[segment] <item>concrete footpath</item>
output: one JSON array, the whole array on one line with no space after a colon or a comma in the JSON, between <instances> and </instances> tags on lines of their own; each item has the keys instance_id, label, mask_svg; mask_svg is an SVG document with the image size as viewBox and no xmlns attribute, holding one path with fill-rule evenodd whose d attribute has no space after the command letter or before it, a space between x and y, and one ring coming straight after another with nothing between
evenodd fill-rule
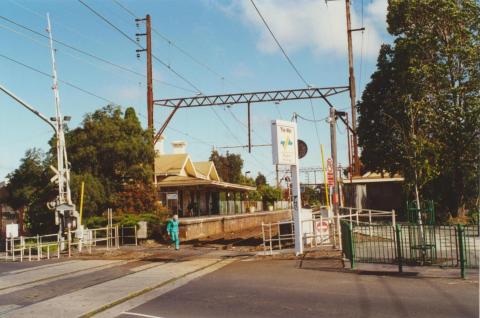
<instances>
[{"instance_id":1,"label":"concrete footpath","mask_svg":"<svg viewBox=\"0 0 480 318\"><path fill-rule=\"evenodd\" d=\"M14 306L4 307L3 313L0 311L0 317L35 317L39 318L64 317L88 317L156 289L171 284L180 279L184 279L189 276L212 267L219 268L233 261L233 259L226 259L215 257L203 257L198 259L174 262L153 262L135 267L126 275L107 281L38 302L18 308ZM22 282L27 282L29 277L37 271L30 271L23 274L19 273L3 276L2 281L3 286L8 286L7 281L11 285L13 278L20 278ZM78 261L64 265L67 265L77 269L91 267L93 262L97 264L119 261ZM54 272L63 266L57 264L51 268L47 267L38 269L42 273L40 277L48 277L49 273Z\"/></svg>"}]
</instances>

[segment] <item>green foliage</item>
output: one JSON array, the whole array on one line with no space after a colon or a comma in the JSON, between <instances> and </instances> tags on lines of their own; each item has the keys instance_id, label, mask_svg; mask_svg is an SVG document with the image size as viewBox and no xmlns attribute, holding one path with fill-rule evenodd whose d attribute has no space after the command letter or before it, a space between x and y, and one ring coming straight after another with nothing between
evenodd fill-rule
<instances>
[{"instance_id":1,"label":"green foliage","mask_svg":"<svg viewBox=\"0 0 480 318\"><path fill-rule=\"evenodd\" d=\"M274 204L274 202L281 200L282 195L281 190L282 189L276 188L275 188L267 184L263 184L265 185L260 185L257 189L257 191L260 195L264 205L265 206Z\"/></svg>"},{"instance_id":2,"label":"green foliage","mask_svg":"<svg viewBox=\"0 0 480 318\"><path fill-rule=\"evenodd\" d=\"M107 217L103 216L97 216L93 215L95 216L91 216L85 219L82 224L83 224L88 228L98 228L107 226L108 220L107 222Z\"/></svg>"},{"instance_id":3,"label":"green foliage","mask_svg":"<svg viewBox=\"0 0 480 318\"><path fill-rule=\"evenodd\" d=\"M259 172L255 180L256 187L257 186L259 186L267 184L267 182L266 178L263 174Z\"/></svg>"},{"instance_id":4,"label":"green foliage","mask_svg":"<svg viewBox=\"0 0 480 318\"><path fill-rule=\"evenodd\" d=\"M220 177L223 181L233 183L239 183L243 180L245 180L242 172L243 164L243 160L239 154L232 154L228 152L224 155L219 154L216 150L213 150L209 159L209 160L214 162L215 166Z\"/></svg>"},{"instance_id":5,"label":"green foliage","mask_svg":"<svg viewBox=\"0 0 480 318\"><path fill-rule=\"evenodd\" d=\"M39 149L32 149L27 151L19 166L15 171L8 175L9 183L6 188L7 193L2 201L17 210L24 209L24 223L27 230L36 233L51 233L54 229L54 213L46 207L46 203L53 200L56 196L56 188L53 184L49 182L50 177L49 160Z\"/></svg>"},{"instance_id":6,"label":"green foliage","mask_svg":"<svg viewBox=\"0 0 480 318\"><path fill-rule=\"evenodd\" d=\"M124 213L144 213L148 211L156 211L160 209L160 206L157 206L156 192L154 187L152 184L136 183L134 184L128 184L124 185L123 190L119 192L114 195L114 202L113 206L115 207L117 211L120 211Z\"/></svg>"},{"instance_id":7,"label":"green foliage","mask_svg":"<svg viewBox=\"0 0 480 318\"><path fill-rule=\"evenodd\" d=\"M86 116L81 126L66 133L66 140L70 161L72 165L72 191L75 195L76 202L79 202L80 185L81 181L85 181L84 215L88 216L102 213L106 208L111 207L118 212L140 213L156 210L155 196L151 183L153 172L152 168L153 164L154 152L151 143L151 134L147 131L143 130L133 108L127 108L123 116L120 108L109 105Z\"/></svg>"},{"instance_id":8,"label":"green foliage","mask_svg":"<svg viewBox=\"0 0 480 318\"><path fill-rule=\"evenodd\" d=\"M144 213L140 214L125 214L115 215L113 218L113 225L123 226L127 227L138 226L138 222L143 221L147 222L148 237L153 238L160 238L163 232L167 219L167 214L163 213ZM92 216L86 219L84 223L87 228L96 228L103 227L107 226L108 221L106 215L100 216Z\"/></svg>"},{"instance_id":9,"label":"green foliage","mask_svg":"<svg viewBox=\"0 0 480 318\"><path fill-rule=\"evenodd\" d=\"M116 213L125 212L139 214L149 212L158 212L159 208L156 203L155 191L152 185L154 151L151 142L151 133L143 130L133 108L127 108L124 115L119 108L110 105L86 115L80 127L67 131L65 136L69 161L71 165L71 183L72 199L79 209L81 183L85 181L84 206L83 217L88 219L89 225L96 227L107 224L100 215L109 207L114 208ZM57 193L56 186L49 181L52 175L49 165L57 165L53 162L56 155L55 136L50 141L49 158L36 149L28 150L19 168L9 175L10 183L7 188L7 196L1 200L16 209L25 208L26 212L25 224L32 234L55 232L54 212L47 209L46 204L55 199Z\"/></svg>"},{"instance_id":10,"label":"green foliage","mask_svg":"<svg viewBox=\"0 0 480 318\"><path fill-rule=\"evenodd\" d=\"M84 204L83 208L85 216L92 215L97 214L97 215L101 213L111 206L109 201L107 195L105 187L100 178L94 176L89 173L84 173L80 175L73 173L71 175L71 184L72 198L73 202L76 202L79 209L80 199L80 192L82 180L85 184L84 189Z\"/></svg>"},{"instance_id":11,"label":"green foliage","mask_svg":"<svg viewBox=\"0 0 480 318\"><path fill-rule=\"evenodd\" d=\"M365 170L381 172L401 173L406 179L408 193L413 194L416 187L419 191L421 199L433 199L439 204L439 215L444 217L449 213L455 215L475 206L475 200L478 196L480 131L480 43L479 33L480 7L477 1L410 1L390 0L387 20L389 32L395 37L394 45L382 45L377 63L377 69L366 88L358 105L359 117L358 135Z\"/></svg>"},{"instance_id":12,"label":"green foliage","mask_svg":"<svg viewBox=\"0 0 480 318\"><path fill-rule=\"evenodd\" d=\"M108 186L114 188L109 190L119 190L124 182L134 182L138 181L147 182L152 178L152 167L154 156L154 152L151 146L151 137L148 131L143 130L132 107L127 109L124 118L119 107L109 105L86 116L81 126L67 133L66 139L72 170L77 173L88 173L108 181Z\"/></svg>"}]
</instances>

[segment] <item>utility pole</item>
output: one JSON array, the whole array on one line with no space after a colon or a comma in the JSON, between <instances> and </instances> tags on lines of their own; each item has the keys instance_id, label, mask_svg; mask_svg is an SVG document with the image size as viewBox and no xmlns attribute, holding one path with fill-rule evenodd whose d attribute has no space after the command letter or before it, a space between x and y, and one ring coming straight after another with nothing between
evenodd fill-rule
<instances>
[{"instance_id":1,"label":"utility pole","mask_svg":"<svg viewBox=\"0 0 480 318\"><path fill-rule=\"evenodd\" d=\"M278 188L280 187L279 172L279 168L278 164L275 165L276 173L276 187Z\"/></svg>"},{"instance_id":2,"label":"utility pole","mask_svg":"<svg viewBox=\"0 0 480 318\"><path fill-rule=\"evenodd\" d=\"M351 29L350 0L346 0L346 13L347 33L348 51L349 73L349 86L351 105L351 114L352 128L354 132L352 138L353 136L353 173L356 177L360 175L360 165L358 149L357 127L356 114L356 88L354 72L353 47L352 49L352 32L357 31L364 30L364 28L355 29Z\"/></svg>"},{"instance_id":3,"label":"utility pole","mask_svg":"<svg viewBox=\"0 0 480 318\"><path fill-rule=\"evenodd\" d=\"M334 215L337 216L338 214L338 186L337 173L338 175L337 166L337 154L336 131L336 110L332 107L330 110L330 116L329 120L330 124L331 149L331 153L333 164L333 179L332 202Z\"/></svg>"},{"instance_id":4,"label":"utility pole","mask_svg":"<svg viewBox=\"0 0 480 318\"><path fill-rule=\"evenodd\" d=\"M153 107L154 103L153 92L153 81L152 58L152 54L151 31L151 19L148 13L145 18L140 19L140 18L135 19L138 27L138 22L145 21L146 23L146 33L136 33L137 41L139 41L139 36L146 36L146 49L136 49L138 59L140 56L140 52L146 52L147 64L147 125L148 129L154 132L154 116Z\"/></svg>"}]
</instances>

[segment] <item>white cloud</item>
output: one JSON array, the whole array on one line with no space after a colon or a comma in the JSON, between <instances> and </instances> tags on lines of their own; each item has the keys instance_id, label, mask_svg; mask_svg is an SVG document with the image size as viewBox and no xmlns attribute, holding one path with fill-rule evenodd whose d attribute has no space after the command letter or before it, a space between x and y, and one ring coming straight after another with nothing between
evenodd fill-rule
<instances>
[{"instance_id":1,"label":"white cloud","mask_svg":"<svg viewBox=\"0 0 480 318\"><path fill-rule=\"evenodd\" d=\"M366 7L366 11L369 18L370 19L380 27L384 29L385 29L386 25L386 17L388 6L388 4L386 0L374 0Z\"/></svg>"},{"instance_id":2,"label":"white cloud","mask_svg":"<svg viewBox=\"0 0 480 318\"><path fill-rule=\"evenodd\" d=\"M347 47L346 32L345 2L341 1L329 2L327 6L323 0L256 0L257 5L280 42L289 53L306 49L311 50L317 55L340 54L346 54ZM239 18L245 24L258 33L257 48L262 52L269 54L279 51L277 46L249 0L234 0L228 3L215 3L214 6L220 9L226 16ZM364 23L366 30L363 40L364 54L367 58L376 58L385 28L385 17L387 5L386 0L373 0L365 9ZM355 54L359 54L361 49L361 38L360 33L354 33L353 42ZM360 27L361 21L360 14L352 9L352 28Z\"/></svg>"}]
</instances>

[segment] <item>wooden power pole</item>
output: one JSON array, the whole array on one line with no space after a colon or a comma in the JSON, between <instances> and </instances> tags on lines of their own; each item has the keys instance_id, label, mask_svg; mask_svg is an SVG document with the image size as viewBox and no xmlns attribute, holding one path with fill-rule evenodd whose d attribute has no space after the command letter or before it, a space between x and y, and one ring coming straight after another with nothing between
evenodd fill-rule
<instances>
[{"instance_id":1,"label":"wooden power pole","mask_svg":"<svg viewBox=\"0 0 480 318\"><path fill-rule=\"evenodd\" d=\"M360 175L360 165L358 149L357 127L356 112L356 88L354 72L353 47L352 49L352 32L357 31L364 30L364 28L355 29L351 29L350 0L346 0L346 15L347 31L348 51L349 73L349 87L351 103L351 119L353 132L353 175L358 176Z\"/></svg>"},{"instance_id":2,"label":"wooden power pole","mask_svg":"<svg viewBox=\"0 0 480 318\"><path fill-rule=\"evenodd\" d=\"M146 49L137 49L137 57L139 56L139 52L146 52L147 64L147 125L149 130L154 131L154 115L153 108L154 104L153 91L153 84L152 55L151 30L151 19L148 13L145 18L134 20L138 23L140 21L146 21L146 33L137 33L136 36L146 36Z\"/></svg>"}]
</instances>

